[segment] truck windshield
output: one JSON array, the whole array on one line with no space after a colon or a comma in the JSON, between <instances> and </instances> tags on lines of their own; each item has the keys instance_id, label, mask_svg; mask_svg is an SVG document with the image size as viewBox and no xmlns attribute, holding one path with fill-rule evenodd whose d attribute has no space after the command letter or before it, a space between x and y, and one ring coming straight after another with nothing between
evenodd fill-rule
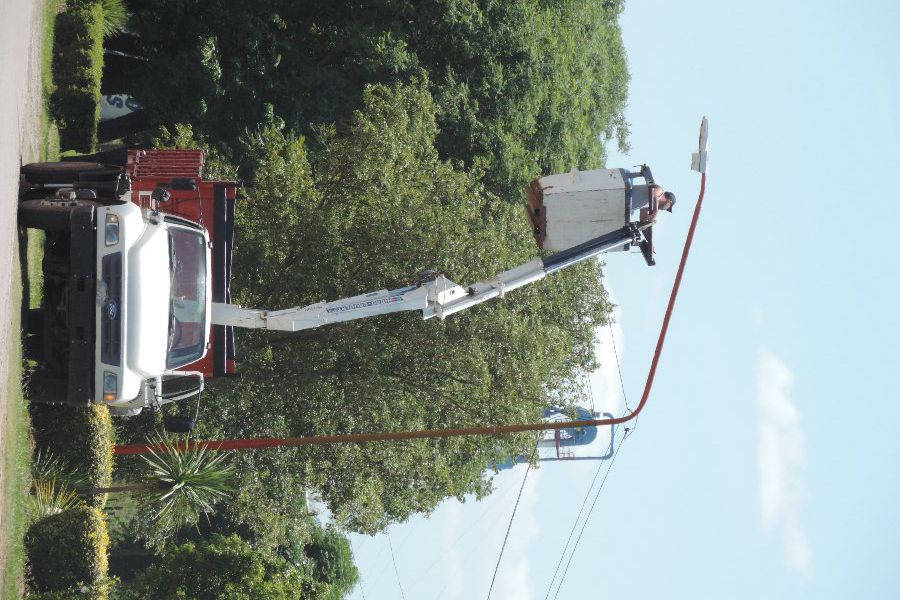
<instances>
[{"instance_id":1,"label":"truck windshield","mask_svg":"<svg viewBox=\"0 0 900 600\"><path fill-rule=\"evenodd\" d=\"M176 368L200 359L206 346L205 335L206 280L206 247L204 237L198 232L170 226L168 242L169 248L171 293L170 297L167 368Z\"/></svg>"}]
</instances>

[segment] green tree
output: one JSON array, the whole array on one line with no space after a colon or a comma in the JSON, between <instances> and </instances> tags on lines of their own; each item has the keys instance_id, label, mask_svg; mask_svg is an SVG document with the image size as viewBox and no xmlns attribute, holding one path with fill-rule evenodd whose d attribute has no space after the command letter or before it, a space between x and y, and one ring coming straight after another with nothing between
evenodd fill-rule
<instances>
[{"instance_id":1,"label":"green tree","mask_svg":"<svg viewBox=\"0 0 900 600\"><path fill-rule=\"evenodd\" d=\"M436 106L424 82L411 86L368 88L362 106L344 127L318 131L320 147L310 158L303 142L269 127L246 140L250 178L239 218L242 235L235 253L235 288L238 304L279 308L408 284L423 270L437 267L458 283L471 283L531 259L536 250L523 211L497 199L470 175L441 160L434 146ZM247 366L236 387L217 386L209 433L237 437L419 429L534 421L540 418L546 390L558 387L582 370L593 368L593 329L605 321L609 308L595 265L585 265L443 321L424 321L416 314L400 314L331 326L294 336L250 331L239 338ZM491 488L484 469L532 445L528 436L303 448L285 451L276 460L248 452L239 471L267 459L266 473L289 471L295 479L320 492L340 523L360 531L374 531L417 512L429 512L446 496L483 495ZM255 485L242 486L233 505L253 510Z\"/></svg>"},{"instance_id":2,"label":"green tree","mask_svg":"<svg viewBox=\"0 0 900 600\"><path fill-rule=\"evenodd\" d=\"M359 578L359 573L353 561L352 550L348 539L336 531L319 527L313 529L313 539L303 547L303 553L313 562L312 575L314 579L327 583L329 587L328 600L339 600L352 590Z\"/></svg>"},{"instance_id":3,"label":"green tree","mask_svg":"<svg viewBox=\"0 0 900 600\"><path fill-rule=\"evenodd\" d=\"M359 578L359 572L353 561L353 554L349 539L334 528L321 526L315 519L310 518L310 530L306 537L291 540L289 544L277 548L277 555L284 558L303 571L309 578L327 585L326 600L338 600L344 597L353 589Z\"/></svg>"},{"instance_id":4,"label":"green tree","mask_svg":"<svg viewBox=\"0 0 900 600\"><path fill-rule=\"evenodd\" d=\"M439 133L435 139L442 158L461 162L481 175L490 190L515 201L523 182L542 172L596 167L604 161L604 142L614 138L623 146L627 130L623 112L627 96L628 74L618 21L622 6L621 0L375 0L363 3L326 0L261 0L251 3L234 0L131 0L136 47L127 49L146 57L130 69L132 91L163 122L190 121L200 133L233 146L243 131L265 122L269 109L297 134L310 135L318 123L347 122L361 105L366 84L395 84L426 76L435 102Z\"/></svg>"},{"instance_id":5,"label":"green tree","mask_svg":"<svg viewBox=\"0 0 900 600\"><path fill-rule=\"evenodd\" d=\"M256 550L247 542L234 535L227 537L215 534L209 540L198 543L190 542L168 548L161 562L144 570L130 583L121 585L117 592L123 600L167 600L175 598L189 598L196 600L285 600L325 598L328 590L327 585L311 580L288 561Z\"/></svg>"}]
</instances>

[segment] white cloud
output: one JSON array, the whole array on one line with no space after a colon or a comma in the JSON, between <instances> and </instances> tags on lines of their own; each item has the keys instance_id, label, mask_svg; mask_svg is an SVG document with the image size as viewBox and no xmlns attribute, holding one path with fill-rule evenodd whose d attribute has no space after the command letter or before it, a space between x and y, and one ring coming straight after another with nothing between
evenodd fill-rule
<instances>
[{"instance_id":1,"label":"white cloud","mask_svg":"<svg viewBox=\"0 0 900 600\"><path fill-rule=\"evenodd\" d=\"M459 598L463 587L462 559L457 543L459 532L463 525L463 513L462 506L458 501L452 500L446 509L442 536L443 576L445 580L445 592L448 598Z\"/></svg>"},{"instance_id":2,"label":"white cloud","mask_svg":"<svg viewBox=\"0 0 900 600\"><path fill-rule=\"evenodd\" d=\"M801 425L799 412L791 397L794 379L792 371L770 351L762 349L757 366L757 391L759 418L758 472L759 477L760 513L762 526L766 531L781 530L784 544L786 562L790 569L806 576L810 574L812 563L812 552L806 535L800 523L801 509L806 494L801 475L807 463L804 434Z\"/></svg>"}]
</instances>

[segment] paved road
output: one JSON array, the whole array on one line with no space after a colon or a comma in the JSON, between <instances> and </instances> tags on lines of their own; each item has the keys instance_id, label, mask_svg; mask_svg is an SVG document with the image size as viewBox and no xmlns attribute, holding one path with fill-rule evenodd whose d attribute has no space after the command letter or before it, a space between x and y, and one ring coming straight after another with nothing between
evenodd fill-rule
<instances>
[{"instance_id":1,"label":"paved road","mask_svg":"<svg viewBox=\"0 0 900 600\"><path fill-rule=\"evenodd\" d=\"M11 343L18 343L18 333L10 330L13 301L11 294L13 269L17 268L16 203L20 162L29 162L37 159L40 146L40 86L42 14L41 3L36 0L0 0L0 450L5 454L8 425L7 415L9 358ZM0 509L0 573L5 572L7 543L6 535L5 510ZM0 498L4 497L6 475L0 468Z\"/></svg>"}]
</instances>

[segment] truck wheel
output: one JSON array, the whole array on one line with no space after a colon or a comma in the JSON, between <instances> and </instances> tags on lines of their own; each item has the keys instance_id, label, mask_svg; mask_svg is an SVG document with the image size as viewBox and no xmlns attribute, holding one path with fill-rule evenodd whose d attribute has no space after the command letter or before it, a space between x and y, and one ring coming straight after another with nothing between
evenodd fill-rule
<instances>
[{"instance_id":1,"label":"truck wheel","mask_svg":"<svg viewBox=\"0 0 900 600\"><path fill-rule=\"evenodd\" d=\"M66 200L37 199L22 201L18 207L18 222L21 227L40 229L47 231L65 231L69 229L70 213L72 207L91 205L98 206L97 202L86 200Z\"/></svg>"},{"instance_id":2,"label":"truck wheel","mask_svg":"<svg viewBox=\"0 0 900 600\"><path fill-rule=\"evenodd\" d=\"M192 431L195 425L194 420L189 417L181 416L165 416L163 420L165 430L171 433L188 433Z\"/></svg>"},{"instance_id":3,"label":"truck wheel","mask_svg":"<svg viewBox=\"0 0 900 600\"><path fill-rule=\"evenodd\" d=\"M46 355L44 345L44 337L42 332L23 336L22 339L23 353L25 358L35 361L39 363L43 362Z\"/></svg>"},{"instance_id":4,"label":"truck wheel","mask_svg":"<svg viewBox=\"0 0 900 600\"><path fill-rule=\"evenodd\" d=\"M25 317L23 320L24 327L26 332L32 334L42 334L43 332L44 314L42 308L35 308L25 311Z\"/></svg>"},{"instance_id":5,"label":"truck wheel","mask_svg":"<svg viewBox=\"0 0 900 600\"><path fill-rule=\"evenodd\" d=\"M57 162L31 163L23 166L20 171L25 177L26 181L32 184L67 184L78 180L80 172L104 168L100 163L71 161L72 162Z\"/></svg>"},{"instance_id":6,"label":"truck wheel","mask_svg":"<svg viewBox=\"0 0 900 600\"><path fill-rule=\"evenodd\" d=\"M34 402L51 403L66 403L67 393L67 382L66 378L60 377L44 369L38 369L30 374L27 380L26 391L26 395L28 399Z\"/></svg>"}]
</instances>

